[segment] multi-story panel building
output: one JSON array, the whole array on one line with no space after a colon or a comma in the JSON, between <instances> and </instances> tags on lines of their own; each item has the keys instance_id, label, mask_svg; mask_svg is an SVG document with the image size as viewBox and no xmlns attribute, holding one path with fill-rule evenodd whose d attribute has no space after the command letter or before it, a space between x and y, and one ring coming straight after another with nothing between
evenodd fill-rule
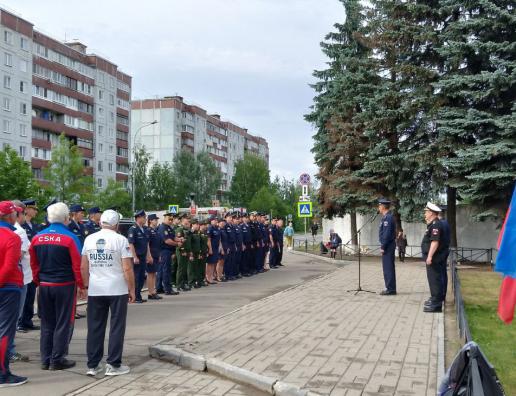
<instances>
[{"instance_id":1,"label":"multi-story panel building","mask_svg":"<svg viewBox=\"0 0 516 396\"><path fill-rule=\"evenodd\" d=\"M252 135L247 130L227 121L222 120L219 114L208 114L206 110L196 105L188 105L179 95L160 99L149 99L133 101L131 112L131 130L133 135L130 140L136 145L143 145L152 156L152 162L172 162L175 153L182 149L196 153L207 151L223 174L223 180L220 191L228 191L235 169L235 163L243 157L245 152L249 151L261 157L269 164L269 153L267 141L260 137Z\"/></svg>"},{"instance_id":2,"label":"multi-story panel building","mask_svg":"<svg viewBox=\"0 0 516 396\"><path fill-rule=\"evenodd\" d=\"M129 106L131 91L131 77L119 71L117 65L95 54L87 54L85 45L77 41L65 43L33 29L33 25L0 8L3 41L0 46L5 55L5 69L1 69L4 85L0 92L4 109L0 125L4 127L4 133L0 135L0 142L17 149L26 160L31 160L33 172L37 179L43 180L43 169L51 158L52 147L62 133L81 150L86 174L94 176L95 187L104 188L110 178L127 182L128 173Z\"/></svg>"}]
</instances>

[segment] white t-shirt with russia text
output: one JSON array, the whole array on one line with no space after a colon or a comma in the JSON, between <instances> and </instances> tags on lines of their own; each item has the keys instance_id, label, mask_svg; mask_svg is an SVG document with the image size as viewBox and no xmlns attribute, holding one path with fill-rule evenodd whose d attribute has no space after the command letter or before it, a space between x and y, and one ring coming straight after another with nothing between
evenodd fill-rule
<instances>
[{"instance_id":1,"label":"white t-shirt with russia text","mask_svg":"<svg viewBox=\"0 0 516 396\"><path fill-rule=\"evenodd\" d=\"M124 277L122 263L122 259L132 257L127 238L112 230L106 229L102 230L88 236L85 240L83 248L82 255L87 256L89 263L89 279L88 296L106 296L123 295L128 294L128 285Z\"/></svg>"}]
</instances>

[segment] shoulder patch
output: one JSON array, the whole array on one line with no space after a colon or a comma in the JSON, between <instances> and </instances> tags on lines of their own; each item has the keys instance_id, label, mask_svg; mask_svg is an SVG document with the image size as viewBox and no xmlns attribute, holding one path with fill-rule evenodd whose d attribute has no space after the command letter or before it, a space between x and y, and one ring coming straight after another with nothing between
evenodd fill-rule
<instances>
[{"instance_id":1,"label":"shoulder patch","mask_svg":"<svg viewBox=\"0 0 516 396\"><path fill-rule=\"evenodd\" d=\"M437 236L435 235L439 235L439 229L435 228L432 230L432 235Z\"/></svg>"}]
</instances>

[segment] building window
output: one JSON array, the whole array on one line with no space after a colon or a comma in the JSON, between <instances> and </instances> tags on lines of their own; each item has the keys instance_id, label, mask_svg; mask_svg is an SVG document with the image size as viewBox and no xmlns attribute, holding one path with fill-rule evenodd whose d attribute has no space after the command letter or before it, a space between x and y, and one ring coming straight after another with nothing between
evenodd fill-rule
<instances>
[{"instance_id":1,"label":"building window","mask_svg":"<svg viewBox=\"0 0 516 396\"><path fill-rule=\"evenodd\" d=\"M9 120L3 120L3 132L6 133L11 133L11 125Z\"/></svg>"},{"instance_id":2,"label":"building window","mask_svg":"<svg viewBox=\"0 0 516 396\"><path fill-rule=\"evenodd\" d=\"M103 170L103 165L102 161L98 161L98 166L97 168L99 172L102 172Z\"/></svg>"},{"instance_id":3,"label":"building window","mask_svg":"<svg viewBox=\"0 0 516 396\"><path fill-rule=\"evenodd\" d=\"M27 115L27 104L25 103L20 103L20 114L25 115Z\"/></svg>"},{"instance_id":4,"label":"building window","mask_svg":"<svg viewBox=\"0 0 516 396\"><path fill-rule=\"evenodd\" d=\"M98 148L99 152L102 153L103 151L103 144L101 143L99 143Z\"/></svg>"},{"instance_id":5,"label":"building window","mask_svg":"<svg viewBox=\"0 0 516 396\"><path fill-rule=\"evenodd\" d=\"M83 166L86 167L91 167L91 160L88 158L83 158Z\"/></svg>"},{"instance_id":6,"label":"building window","mask_svg":"<svg viewBox=\"0 0 516 396\"><path fill-rule=\"evenodd\" d=\"M109 172L113 172L113 163L109 162L108 164L108 168Z\"/></svg>"},{"instance_id":7,"label":"building window","mask_svg":"<svg viewBox=\"0 0 516 396\"><path fill-rule=\"evenodd\" d=\"M114 95L110 94L110 105L114 105L115 104Z\"/></svg>"},{"instance_id":8,"label":"building window","mask_svg":"<svg viewBox=\"0 0 516 396\"><path fill-rule=\"evenodd\" d=\"M110 121L113 122L114 122L115 119L114 114L113 112L110 112Z\"/></svg>"},{"instance_id":9,"label":"building window","mask_svg":"<svg viewBox=\"0 0 516 396\"><path fill-rule=\"evenodd\" d=\"M98 135L101 136L103 135L103 131L104 127L102 125L98 125Z\"/></svg>"},{"instance_id":10,"label":"building window","mask_svg":"<svg viewBox=\"0 0 516 396\"><path fill-rule=\"evenodd\" d=\"M20 129L20 136L25 137L27 136L27 129L25 124L21 124L19 125Z\"/></svg>"},{"instance_id":11,"label":"building window","mask_svg":"<svg viewBox=\"0 0 516 396\"><path fill-rule=\"evenodd\" d=\"M113 145L109 145L109 152L111 155L114 151L114 149Z\"/></svg>"},{"instance_id":12,"label":"building window","mask_svg":"<svg viewBox=\"0 0 516 396\"><path fill-rule=\"evenodd\" d=\"M99 115L103 116L104 112L104 109L101 107L98 108L99 114Z\"/></svg>"},{"instance_id":13,"label":"building window","mask_svg":"<svg viewBox=\"0 0 516 396\"><path fill-rule=\"evenodd\" d=\"M10 99L8 98L4 98L3 102L3 106L4 110L9 111L10 111Z\"/></svg>"},{"instance_id":14,"label":"building window","mask_svg":"<svg viewBox=\"0 0 516 396\"><path fill-rule=\"evenodd\" d=\"M41 168L32 168L32 173L34 177L34 178L38 179L42 179L43 177L43 173Z\"/></svg>"},{"instance_id":15,"label":"building window","mask_svg":"<svg viewBox=\"0 0 516 396\"><path fill-rule=\"evenodd\" d=\"M98 93L99 100L103 100L103 91L101 90L99 90Z\"/></svg>"},{"instance_id":16,"label":"building window","mask_svg":"<svg viewBox=\"0 0 516 396\"><path fill-rule=\"evenodd\" d=\"M4 55L5 62L3 63L7 66L12 67L12 54L6 53L4 53L5 57Z\"/></svg>"},{"instance_id":17,"label":"building window","mask_svg":"<svg viewBox=\"0 0 516 396\"><path fill-rule=\"evenodd\" d=\"M9 89L11 89L11 77L6 75L4 77L4 88Z\"/></svg>"},{"instance_id":18,"label":"building window","mask_svg":"<svg viewBox=\"0 0 516 396\"><path fill-rule=\"evenodd\" d=\"M28 70L28 61L24 60L20 60L20 70L23 72L27 72Z\"/></svg>"},{"instance_id":19,"label":"building window","mask_svg":"<svg viewBox=\"0 0 516 396\"><path fill-rule=\"evenodd\" d=\"M98 178L97 180L97 184L98 188L102 188L103 186L103 182L102 178Z\"/></svg>"},{"instance_id":20,"label":"building window","mask_svg":"<svg viewBox=\"0 0 516 396\"><path fill-rule=\"evenodd\" d=\"M9 43L7 44L12 44L12 32L5 30L4 33L4 42Z\"/></svg>"},{"instance_id":21,"label":"building window","mask_svg":"<svg viewBox=\"0 0 516 396\"><path fill-rule=\"evenodd\" d=\"M124 157L124 158L128 158L128 149L126 148L118 147L117 145L117 156Z\"/></svg>"},{"instance_id":22,"label":"building window","mask_svg":"<svg viewBox=\"0 0 516 396\"><path fill-rule=\"evenodd\" d=\"M20 157L25 158L26 154L26 146L19 146L19 153Z\"/></svg>"},{"instance_id":23,"label":"building window","mask_svg":"<svg viewBox=\"0 0 516 396\"><path fill-rule=\"evenodd\" d=\"M25 93L27 93L27 83L23 81L20 81L20 92Z\"/></svg>"},{"instance_id":24,"label":"building window","mask_svg":"<svg viewBox=\"0 0 516 396\"><path fill-rule=\"evenodd\" d=\"M28 40L26 38L22 37L20 39L20 45L21 49L26 50L30 49L29 48Z\"/></svg>"}]
</instances>

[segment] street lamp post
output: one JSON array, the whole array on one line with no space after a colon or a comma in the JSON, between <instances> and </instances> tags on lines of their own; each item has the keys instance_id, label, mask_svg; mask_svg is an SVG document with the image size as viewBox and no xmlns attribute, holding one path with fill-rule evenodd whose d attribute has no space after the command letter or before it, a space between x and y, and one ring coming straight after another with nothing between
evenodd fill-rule
<instances>
[{"instance_id":1,"label":"street lamp post","mask_svg":"<svg viewBox=\"0 0 516 396\"><path fill-rule=\"evenodd\" d=\"M136 146L136 139L139 133L143 128L148 126L157 124L158 122L157 120L153 120L155 121L145 123L138 128L135 133L133 139L134 139L133 152L133 158L131 162L131 179L132 201L132 211L134 215L135 209L135 190L136 186L135 184L134 169L135 171L134 163L135 161L134 154Z\"/></svg>"}]
</instances>

